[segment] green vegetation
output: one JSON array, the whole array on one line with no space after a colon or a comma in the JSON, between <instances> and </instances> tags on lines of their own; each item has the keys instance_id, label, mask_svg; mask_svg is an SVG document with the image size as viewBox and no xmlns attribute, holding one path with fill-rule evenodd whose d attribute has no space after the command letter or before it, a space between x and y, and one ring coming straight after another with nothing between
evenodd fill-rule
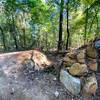
<instances>
[{"instance_id":1,"label":"green vegetation","mask_svg":"<svg viewBox=\"0 0 100 100\"><path fill-rule=\"evenodd\" d=\"M93 39L96 34L100 34L100 0L0 0L0 50L11 51L20 50L24 50L36 48L41 48L45 50L57 50L55 49L62 50L66 50L70 47L75 47L80 46L87 43L92 39Z\"/></svg>"}]
</instances>

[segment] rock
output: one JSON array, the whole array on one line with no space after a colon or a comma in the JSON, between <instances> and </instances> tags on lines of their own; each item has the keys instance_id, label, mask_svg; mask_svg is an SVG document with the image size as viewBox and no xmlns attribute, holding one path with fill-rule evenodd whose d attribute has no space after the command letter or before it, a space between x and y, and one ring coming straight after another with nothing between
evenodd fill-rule
<instances>
[{"instance_id":1,"label":"rock","mask_svg":"<svg viewBox=\"0 0 100 100\"><path fill-rule=\"evenodd\" d=\"M76 61L68 57L64 57L63 60L64 62L63 63L66 68L66 66L69 67L75 63Z\"/></svg>"},{"instance_id":2,"label":"rock","mask_svg":"<svg viewBox=\"0 0 100 100\"><path fill-rule=\"evenodd\" d=\"M87 97L88 96L92 96L90 95L95 94L98 86L97 85L97 81L95 75L93 75L91 76L86 78L85 83L84 83L82 91L83 95L83 96Z\"/></svg>"},{"instance_id":3,"label":"rock","mask_svg":"<svg viewBox=\"0 0 100 100\"><path fill-rule=\"evenodd\" d=\"M96 59L88 58L87 59L87 64L90 70L95 71L97 71L97 60Z\"/></svg>"},{"instance_id":4,"label":"rock","mask_svg":"<svg viewBox=\"0 0 100 100\"><path fill-rule=\"evenodd\" d=\"M76 78L72 76L66 71L63 69L62 69L60 73L60 80L64 85L66 88L67 89L73 94L76 95L80 93L81 86L81 82L80 79Z\"/></svg>"},{"instance_id":5,"label":"rock","mask_svg":"<svg viewBox=\"0 0 100 100\"><path fill-rule=\"evenodd\" d=\"M95 71L97 71L97 62L89 62L88 65L90 70Z\"/></svg>"},{"instance_id":6,"label":"rock","mask_svg":"<svg viewBox=\"0 0 100 100\"><path fill-rule=\"evenodd\" d=\"M80 63L85 63L85 52L84 51L80 51L77 55L77 61Z\"/></svg>"},{"instance_id":7,"label":"rock","mask_svg":"<svg viewBox=\"0 0 100 100\"><path fill-rule=\"evenodd\" d=\"M94 45L96 49L99 49L100 47L100 39L96 41L95 41Z\"/></svg>"},{"instance_id":8,"label":"rock","mask_svg":"<svg viewBox=\"0 0 100 100\"><path fill-rule=\"evenodd\" d=\"M93 46L88 46L86 50L86 55L91 58L96 58L96 52L95 48L91 47Z\"/></svg>"},{"instance_id":9,"label":"rock","mask_svg":"<svg viewBox=\"0 0 100 100\"><path fill-rule=\"evenodd\" d=\"M81 70L80 74L88 73L88 69L86 64L81 64L82 69Z\"/></svg>"},{"instance_id":10,"label":"rock","mask_svg":"<svg viewBox=\"0 0 100 100\"><path fill-rule=\"evenodd\" d=\"M52 66L53 62L48 59L46 55L41 52L37 50L33 50L33 55L32 60L34 61L36 68L34 69L38 70L42 70L51 66Z\"/></svg>"},{"instance_id":11,"label":"rock","mask_svg":"<svg viewBox=\"0 0 100 100\"><path fill-rule=\"evenodd\" d=\"M79 75L77 76L82 75L83 75L83 74L88 72L87 65L86 64L82 64L76 63L74 64L68 69L70 74L73 75Z\"/></svg>"},{"instance_id":12,"label":"rock","mask_svg":"<svg viewBox=\"0 0 100 100\"><path fill-rule=\"evenodd\" d=\"M65 57L69 56L67 57L74 59L76 58L76 53L74 52L69 52L71 53L67 53L67 55Z\"/></svg>"},{"instance_id":13,"label":"rock","mask_svg":"<svg viewBox=\"0 0 100 100\"><path fill-rule=\"evenodd\" d=\"M70 61L70 58L67 56L66 55L63 59L64 62L66 62Z\"/></svg>"},{"instance_id":14,"label":"rock","mask_svg":"<svg viewBox=\"0 0 100 100\"><path fill-rule=\"evenodd\" d=\"M80 51L77 55L77 59L84 59L85 57L85 52L84 51Z\"/></svg>"},{"instance_id":15,"label":"rock","mask_svg":"<svg viewBox=\"0 0 100 100\"><path fill-rule=\"evenodd\" d=\"M58 79L56 77L52 79L55 81Z\"/></svg>"},{"instance_id":16,"label":"rock","mask_svg":"<svg viewBox=\"0 0 100 100\"><path fill-rule=\"evenodd\" d=\"M78 63L84 64L85 63L85 59L78 59Z\"/></svg>"},{"instance_id":17,"label":"rock","mask_svg":"<svg viewBox=\"0 0 100 100\"><path fill-rule=\"evenodd\" d=\"M59 92L57 90L55 93L56 98L57 97L59 96Z\"/></svg>"}]
</instances>

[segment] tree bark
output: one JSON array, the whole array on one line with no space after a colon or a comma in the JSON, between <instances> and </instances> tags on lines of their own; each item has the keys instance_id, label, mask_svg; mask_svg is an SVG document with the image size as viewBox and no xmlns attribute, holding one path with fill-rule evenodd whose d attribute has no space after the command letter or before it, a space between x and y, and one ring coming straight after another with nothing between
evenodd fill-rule
<instances>
[{"instance_id":1,"label":"tree bark","mask_svg":"<svg viewBox=\"0 0 100 100\"><path fill-rule=\"evenodd\" d=\"M70 35L69 28L69 7L68 9L69 0L67 2L67 37L66 46L66 50L68 50L69 42Z\"/></svg>"},{"instance_id":2,"label":"tree bark","mask_svg":"<svg viewBox=\"0 0 100 100\"><path fill-rule=\"evenodd\" d=\"M91 33L92 26L95 18L96 16L97 15L93 16L93 18L90 25L89 33Z\"/></svg>"},{"instance_id":3,"label":"tree bark","mask_svg":"<svg viewBox=\"0 0 100 100\"><path fill-rule=\"evenodd\" d=\"M88 10L87 8L86 13L85 23L85 27L84 40L84 45L85 45L87 41L86 42L87 38L87 29L88 17Z\"/></svg>"},{"instance_id":4,"label":"tree bark","mask_svg":"<svg viewBox=\"0 0 100 100\"><path fill-rule=\"evenodd\" d=\"M60 12L59 23L59 34L58 47L58 51L61 50L62 50L62 30L63 18L63 10L64 0L61 0Z\"/></svg>"},{"instance_id":5,"label":"tree bark","mask_svg":"<svg viewBox=\"0 0 100 100\"><path fill-rule=\"evenodd\" d=\"M6 44L5 39L5 35L2 28L0 27L1 32L2 36L3 46L4 44L4 50L6 50Z\"/></svg>"},{"instance_id":6,"label":"tree bark","mask_svg":"<svg viewBox=\"0 0 100 100\"><path fill-rule=\"evenodd\" d=\"M12 33L15 45L16 50L18 50L18 47L16 35L15 23L13 13L12 16Z\"/></svg>"}]
</instances>

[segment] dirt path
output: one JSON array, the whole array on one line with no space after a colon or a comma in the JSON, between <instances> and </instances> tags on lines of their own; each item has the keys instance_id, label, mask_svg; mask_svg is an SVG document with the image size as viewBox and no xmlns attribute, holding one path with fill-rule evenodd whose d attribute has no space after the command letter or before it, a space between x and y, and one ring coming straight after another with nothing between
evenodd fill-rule
<instances>
[{"instance_id":1,"label":"dirt path","mask_svg":"<svg viewBox=\"0 0 100 100\"><path fill-rule=\"evenodd\" d=\"M66 100L66 97L69 100L71 100L73 98L66 90L62 84L56 80L56 78L53 74L42 72L44 71L34 71L33 66L30 62L25 65L26 64L21 63L21 62L17 57L16 55L21 54L17 52L18 53L1 54L0 57L0 100Z\"/></svg>"},{"instance_id":2,"label":"dirt path","mask_svg":"<svg viewBox=\"0 0 100 100\"><path fill-rule=\"evenodd\" d=\"M57 81L56 76L50 73L47 73L43 71L36 71L33 69L33 65L30 61L25 64L21 63L21 62L16 56L15 57L16 53L12 54L12 53L10 54L4 54L0 55L0 100L83 100L83 98L82 97L78 95L79 96L74 96L65 89L63 85L59 82ZM60 60L59 56L52 57L52 55L49 55L51 59L56 59L58 61ZM98 94L97 95L94 100L99 100L100 95L100 91L96 93ZM17 54L18 56L18 53ZM100 80L100 77L99 78Z\"/></svg>"}]
</instances>

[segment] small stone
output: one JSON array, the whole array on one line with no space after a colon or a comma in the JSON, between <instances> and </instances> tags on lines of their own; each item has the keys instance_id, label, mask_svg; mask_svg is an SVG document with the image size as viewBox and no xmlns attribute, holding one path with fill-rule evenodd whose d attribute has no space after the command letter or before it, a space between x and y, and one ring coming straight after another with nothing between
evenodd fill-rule
<instances>
[{"instance_id":1,"label":"small stone","mask_svg":"<svg viewBox=\"0 0 100 100\"><path fill-rule=\"evenodd\" d=\"M56 77L52 79L55 81L58 79Z\"/></svg>"},{"instance_id":2,"label":"small stone","mask_svg":"<svg viewBox=\"0 0 100 100\"><path fill-rule=\"evenodd\" d=\"M56 98L57 97L59 96L59 92L57 90L55 93Z\"/></svg>"}]
</instances>

